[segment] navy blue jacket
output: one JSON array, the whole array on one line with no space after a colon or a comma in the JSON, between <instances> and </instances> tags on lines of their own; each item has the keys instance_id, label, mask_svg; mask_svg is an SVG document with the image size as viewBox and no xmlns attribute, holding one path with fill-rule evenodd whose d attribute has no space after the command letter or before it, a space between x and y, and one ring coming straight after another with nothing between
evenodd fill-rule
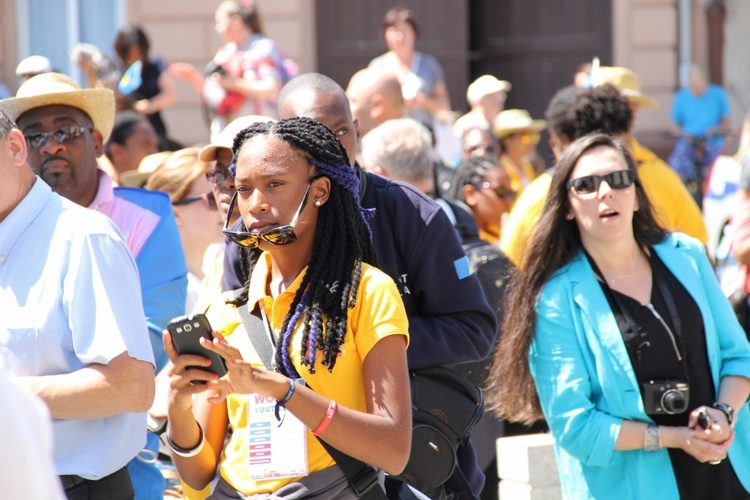
<instances>
[{"instance_id":1,"label":"navy blue jacket","mask_svg":"<svg viewBox=\"0 0 750 500\"><path fill-rule=\"evenodd\" d=\"M407 354L409 368L414 369L482 360L490 354L498 331L496 317L486 300L477 276L466 272L468 261L451 221L439 205L411 185L391 181L376 175L359 170L361 207L377 209L370 223L379 268L394 279L402 296L409 321L410 344ZM458 450L459 467L474 494L478 496L485 478L476 463L473 450L465 445ZM230 243L226 248L223 284L224 291L244 287L245 280L240 267L238 246ZM459 494L456 498L470 498Z\"/></svg>"}]
</instances>

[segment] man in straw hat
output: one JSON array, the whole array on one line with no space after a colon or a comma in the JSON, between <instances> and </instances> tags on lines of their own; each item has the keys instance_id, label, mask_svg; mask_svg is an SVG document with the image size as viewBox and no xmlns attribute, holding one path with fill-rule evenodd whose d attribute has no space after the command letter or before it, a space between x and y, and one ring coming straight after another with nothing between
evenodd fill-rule
<instances>
[{"instance_id":1,"label":"man in straw hat","mask_svg":"<svg viewBox=\"0 0 750 500\"><path fill-rule=\"evenodd\" d=\"M641 145L632 134L632 124L631 129L624 138L629 144L631 153L639 165L638 172L651 201L675 209L663 210L659 220L666 227L679 230L697 238L703 243L707 243L708 235L700 208L679 177L672 168L649 149ZM659 106L656 100L642 92L640 78L634 71L623 67L600 66L591 77L594 86L609 84L617 88L628 101L632 112L634 124L639 108L655 108ZM648 186L662 186L656 190L650 190ZM676 207L681 207L678 213Z\"/></svg>"},{"instance_id":2,"label":"man in straw hat","mask_svg":"<svg viewBox=\"0 0 750 500\"><path fill-rule=\"evenodd\" d=\"M108 89L82 89L68 76L57 73L47 73L33 77L22 84L15 97L0 101L0 108L16 121L27 141L31 167L54 191L79 205L96 210L112 219L124 236L138 266L143 303L157 370L161 369L167 361L160 334L171 319L184 313L187 282L187 270L171 203L166 194L131 188L114 187L112 181L97 165L97 157L103 153L103 143L108 139L113 125L115 109L113 92ZM156 468L151 467L152 481L140 481L141 474L133 470L144 466L143 461L134 460L131 470L137 492L145 482L163 491L163 478ZM155 452L158 447L158 438L151 436L149 442Z\"/></svg>"},{"instance_id":3,"label":"man in straw hat","mask_svg":"<svg viewBox=\"0 0 750 500\"><path fill-rule=\"evenodd\" d=\"M146 411L154 396L153 355L149 347L142 304L131 299L139 293L137 265L114 224L104 216L63 199L36 177L27 162L28 147L23 135L5 113L0 110L0 170L4 182L0 186L0 300L3 316L0 326L0 351L2 358L19 387L44 399L53 420L53 459L56 472L68 498L133 498L133 487L126 465L141 449L145 441ZM27 485L26 495L14 495L4 489L4 494L16 498L32 498L39 485Z\"/></svg>"}]
</instances>

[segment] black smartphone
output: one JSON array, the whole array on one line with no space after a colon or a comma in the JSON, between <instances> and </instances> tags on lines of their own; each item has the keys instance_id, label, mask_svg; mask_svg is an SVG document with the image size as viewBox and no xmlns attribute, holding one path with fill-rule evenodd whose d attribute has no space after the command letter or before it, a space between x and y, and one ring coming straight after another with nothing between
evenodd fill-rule
<instances>
[{"instance_id":1,"label":"black smartphone","mask_svg":"<svg viewBox=\"0 0 750 500\"><path fill-rule=\"evenodd\" d=\"M705 408L701 408L698 412L697 417L698 422L701 427L705 430L714 425L714 421L713 420Z\"/></svg>"},{"instance_id":2,"label":"black smartphone","mask_svg":"<svg viewBox=\"0 0 750 500\"><path fill-rule=\"evenodd\" d=\"M189 354L202 356L211 360L211 364L207 366L203 365L195 367L213 373L220 377L227 373L227 369L223 358L218 354L211 351L200 345L199 339L202 337L212 342L212 329L208 320L204 314L191 315L181 316L172 320L167 327L172 337L173 344L178 354ZM195 380L194 383L205 383L205 381Z\"/></svg>"}]
</instances>

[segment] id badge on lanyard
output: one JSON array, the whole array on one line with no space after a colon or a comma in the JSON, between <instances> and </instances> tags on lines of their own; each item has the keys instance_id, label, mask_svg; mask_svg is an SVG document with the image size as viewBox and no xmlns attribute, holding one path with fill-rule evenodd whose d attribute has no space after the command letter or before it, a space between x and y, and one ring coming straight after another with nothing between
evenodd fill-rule
<instances>
[{"instance_id":1,"label":"id badge on lanyard","mask_svg":"<svg viewBox=\"0 0 750 500\"><path fill-rule=\"evenodd\" d=\"M307 427L283 406L279 407L277 420L275 413L277 401L272 397L267 397L256 394L249 394L247 402L248 413L247 418L249 479L256 480L307 476L309 472L307 457ZM266 333L274 339L263 307L261 307Z\"/></svg>"}]
</instances>

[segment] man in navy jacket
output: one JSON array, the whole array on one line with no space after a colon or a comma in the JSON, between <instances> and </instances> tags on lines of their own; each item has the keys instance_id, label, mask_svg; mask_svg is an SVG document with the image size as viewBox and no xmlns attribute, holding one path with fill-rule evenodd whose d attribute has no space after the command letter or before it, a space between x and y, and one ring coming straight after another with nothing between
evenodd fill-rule
<instances>
[{"instance_id":1,"label":"man in navy jacket","mask_svg":"<svg viewBox=\"0 0 750 500\"><path fill-rule=\"evenodd\" d=\"M479 281L469 268L468 261L451 222L441 207L414 187L367 173L356 166L360 182L360 205L366 208L375 208L375 215L370 222L374 244L380 268L394 279L401 293L409 319L410 346L407 352L409 369L414 369L482 360L489 355L497 335L497 322L491 307L487 304ZM278 101L278 117L305 116L325 124L338 136L354 164L358 133L343 89L328 77L313 72L298 76L283 88ZM446 484L455 499L477 498L484 483L484 476L477 464L473 449L468 444L458 449L458 468ZM239 288L246 282L240 266L239 246L227 245L223 283L224 291Z\"/></svg>"}]
</instances>

